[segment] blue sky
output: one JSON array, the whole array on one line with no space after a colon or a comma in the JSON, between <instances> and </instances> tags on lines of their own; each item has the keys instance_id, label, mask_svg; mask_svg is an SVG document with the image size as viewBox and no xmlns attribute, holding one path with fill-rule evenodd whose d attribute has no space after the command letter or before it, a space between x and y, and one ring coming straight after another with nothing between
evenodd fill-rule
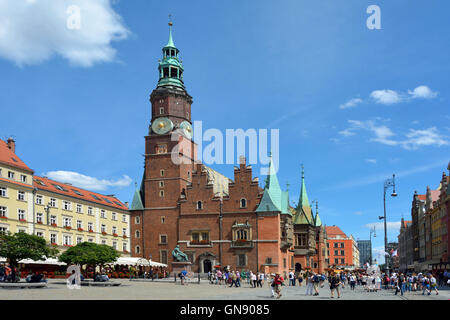
<instances>
[{"instance_id":1,"label":"blue sky","mask_svg":"<svg viewBox=\"0 0 450 320\"><path fill-rule=\"evenodd\" d=\"M291 201L298 201L302 162L304 166L309 200L318 199L321 220L328 225L338 225L345 232L361 239L369 238L368 224L380 222L377 217L383 214L383 181L396 173L398 198L388 198L389 241L396 240L400 218L410 219L410 206L414 190L424 194L427 185L436 189L450 158L450 111L448 106L450 65L450 21L446 18L450 5L445 1L327 1L146 1L89 1L14 0L0 2L0 138L14 136L17 142L17 153L38 175L61 170L74 172L91 178L76 176L80 183L96 186L104 194L115 194L123 201L131 201L135 181L140 181L143 170L144 137L147 133L150 116L149 95L158 81L157 62L168 39L168 13L172 14L174 23L173 36L183 58L185 84L194 101L192 113L193 120L203 120L203 129L280 128L280 166L278 175L281 185L289 182ZM381 30L369 30L366 25L368 5L377 4L381 10ZM66 27L67 7L73 4L80 6L81 29L70 30ZM215 169L233 178L233 165L212 165ZM383 248L383 229L378 227L374 247Z\"/></svg>"}]
</instances>

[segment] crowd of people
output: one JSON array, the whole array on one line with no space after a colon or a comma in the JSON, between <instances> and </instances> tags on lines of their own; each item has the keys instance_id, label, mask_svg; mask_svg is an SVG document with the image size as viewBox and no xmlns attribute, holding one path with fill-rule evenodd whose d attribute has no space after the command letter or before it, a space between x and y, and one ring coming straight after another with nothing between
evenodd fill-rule
<instances>
[{"instance_id":1,"label":"crowd of people","mask_svg":"<svg viewBox=\"0 0 450 320\"><path fill-rule=\"evenodd\" d=\"M230 287L240 287L244 282L252 288L263 288L264 284L268 284L272 297L281 298L281 286L306 286L306 295L319 296L319 289L327 285L330 290L330 298L341 298L342 294L341 290L348 286L353 291L358 286L368 292L376 292L380 290L391 290L396 296L399 292L402 296L405 292L422 292L423 295L431 295L433 291L438 295L439 293L438 288L442 286L450 286L450 275L447 271L435 274L429 273L392 273L390 277L386 274L380 272L379 269L372 269L352 271L339 271L329 270L324 273L316 273L312 271L299 272L295 273L291 271L286 276L285 280L280 273L270 273L247 271L240 271L226 268L208 273L208 278L211 284L220 285L227 285Z\"/></svg>"}]
</instances>

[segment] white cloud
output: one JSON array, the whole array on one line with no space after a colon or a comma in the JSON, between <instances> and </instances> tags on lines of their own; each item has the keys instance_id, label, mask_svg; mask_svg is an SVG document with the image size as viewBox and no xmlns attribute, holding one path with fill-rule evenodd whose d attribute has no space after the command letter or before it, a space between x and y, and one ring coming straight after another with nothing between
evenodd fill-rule
<instances>
[{"instance_id":1,"label":"white cloud","mask_svg":"<svg viewBox=\"0 0 450 320\"><path fill-rule=\"evenodd\" d=\"M37 1L26 0L0 0L0 57L10 60L21 66L29 64L37 64L50 59L54 54L59 55L68 60L72 65L88 67L100 62L110 62L115 60L116 50L111 46L111 42L126 39L130 33L124 25L121 18L113 9L111 5L111 0L94 1L90 0L41 0ZM67 10L75 4L80 10L80 28L69 28L74 13Z\"/></svg>"},{"instance_id":2,"label":"white cloud","mask_svg":"<svg viewBox=\"0 0 450 320\"><path fill-rule=\"evenodd\" d=\"M411 96L411 97L415 99L416 98L430 99L435 98L438 94L437 92L433 92L428 86L423 85L417 87L413 90L408 90L408 92Z\"/></svg>"},{"instance_id":3,"label":"white cloud","mask_svg":"<svg viewBox=\"0 0 450 320\"><path fill-rule=\"evenodd\" d=\"M364 214L360 211L358 211L353 214L357 215L362 215Z\"/></svg>"},{"instance_id":4,"label":"white cloud","mask_svg":"<svg viewBox=\"0 0 450 320\"><path fill-rule=\"evenodd\" d=\"M99 179L81 174L76 172L66 171L52 171L42 174L51 179L65 183L69 183L75 186L85 189L94 191L97 190L105 190L111 187L125 187L129 186L132 180L129 176L125 175L120 179L114 180Z\"/></svg>"},{"instance_id":5,"label":"white cloud","mask_svg":"<svg viewBox=\"0 0 450 320\"><path fill-rule=\"evenodd\" d=\"M377 160L375 159L366 159L366 162L374 164L378 163L377 162Z\"/></svg>"},{"instance_id":6,"label":"white cloud","mask_svg":"<svg viewBox=\"0 0 450 320\"><path fill-rule=\"evenodd\" d=\"M401 221L397 221L399 222L387 222L386 224L388 232L389 231L396 230L394 231L399 231L401 226ZM366 224L365 227L371 229L372 229L374 226L376 230L384 230L384 223L383 221L381 222L377 222Z\"/></svg>"},{"instance_id":7,"label":"white cloud","mask_svg":"<svg viewBox=\"0 0 450 320\"><path fill-rule=\"evenodd\" d=\"M402 96L401 98L400 94L393 90L386 89L384 90L376 90L371 93L370 96L372 98L376 101L376 103L382 104L389 105L401 102L402 100Z\"/></svg>"},{"instance_id":8,"label":"white cloud","mask_svg":"<svg viewBox=\"0 0 450 320\"><path fill-rule=\"evenodd\" d=\"M354 98L339 106L340 109L345 109L355 107L359 104L363 102L363 100L359 98Z\"/></svg>"},{"instance_id":9,"label":"white cloud","mask_svg":"<svg viewBox=\"0 0 450 320\"><path fill-rule=\"evenodd\" d=\"M383 124L379 124L373 120L360 121L358 120L348 120L350 127L338 132L339 134L347 137L349 136L356 135L356 132L360 130L365 130L371 132L374 136L368 140L386 145L393 146L400 146L407 150L415 150L424 146L435 146L439 147L445 145L449 145L448 137L440 134L437 128L433 127L421 130L409 129L408 133L404 134L405 138L401 139L393 139L396 135L390 128Z\"/></svg>"}]
</instances>

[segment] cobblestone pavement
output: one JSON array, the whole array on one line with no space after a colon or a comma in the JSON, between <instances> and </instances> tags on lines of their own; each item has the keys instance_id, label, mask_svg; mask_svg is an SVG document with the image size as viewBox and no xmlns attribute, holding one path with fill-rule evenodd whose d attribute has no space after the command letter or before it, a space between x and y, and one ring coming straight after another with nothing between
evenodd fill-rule
<instances>
[{"instance_id":1,"label":"cobblestone pavement","mask_svg":"<svg viewBox=\"0 0 450 320\"><path fill-rule=\"evenodd\" d=\"M272 299L269 285L265 284L262 288L252 288L246 282L239 288L230 288L226 285L213 285L205 281L181 286L179 282L175 283L171 281L131 281L122 279L113 281L122 282L119 287L81 287L81 289L69 289L59 280L53 280L49 281L48 288L36 289L0 289L0 300L29 300L33 299L48 300L265 300ZM441 290L439 295L423 296L420 292L405 293L403 297L399 295L395 296L393 290L384 290L377 292L367 292L362 288L357 286L353 292L348 286L341 290L341 299L337 299L336 294L334 300L446 300L450 300L450 290ZM306 296L306 286L296 287L283 286L281 300L331 300L327 284L319 290L319 296Z\"/></svg>"}]
</instances>

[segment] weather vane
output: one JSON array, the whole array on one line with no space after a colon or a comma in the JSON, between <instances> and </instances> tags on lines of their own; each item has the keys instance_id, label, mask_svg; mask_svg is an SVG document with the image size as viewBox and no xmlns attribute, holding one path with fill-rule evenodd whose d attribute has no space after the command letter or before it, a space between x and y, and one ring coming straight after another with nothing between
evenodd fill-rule
<instances>
[{"instance_id":1,"label":"weather vane","mask_svg":"<svg viewBox=\"0 0 450 320\"><path fill-rule=\"evenodd\" d=\"M169 14L169 24L168 22L169 26L173 26L172 18L172 14Z\"/></svg>"}]
</instances>

